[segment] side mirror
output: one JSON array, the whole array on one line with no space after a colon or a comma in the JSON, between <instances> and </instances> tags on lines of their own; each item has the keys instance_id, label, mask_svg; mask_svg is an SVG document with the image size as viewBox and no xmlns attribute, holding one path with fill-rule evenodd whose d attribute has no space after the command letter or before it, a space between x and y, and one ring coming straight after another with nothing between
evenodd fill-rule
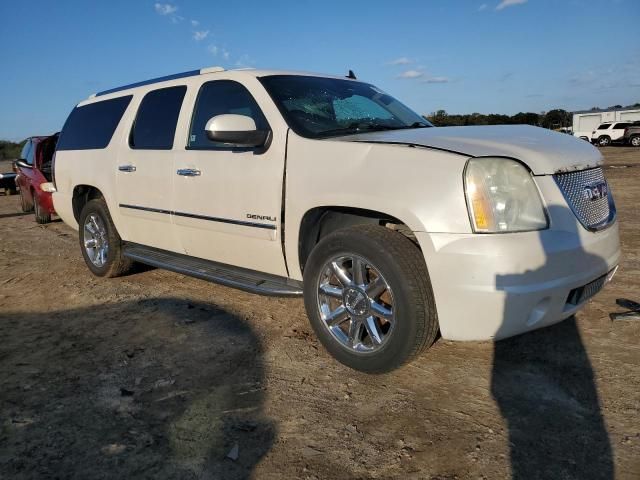
<instances>
[{"instance_id":1,"label":"side mirror","mask_svg":"<svg viewBox=\"0 0 640 480\"><path fill-rule=\"evenodd\" d=\"M211 118L206 124L205 131L208 139L214 142L225 143L233 146L250 147L259 147L264 145L267 139L269 132L264 130L257 130L255 122L251 117L243 115L233 114L222 114Z\"/></svg>"},{"instance_id":2,"label":"side mirror","mask_svg":"<svg viewBox=\"0 0 640 480\"><path fill-rule=\"evenodd\" d=\"M25 159L17 159L15 163L16 167L26 168L30 169L33 168L31 164L30 166L26 161Z\"/></svg>"}]
</instances>

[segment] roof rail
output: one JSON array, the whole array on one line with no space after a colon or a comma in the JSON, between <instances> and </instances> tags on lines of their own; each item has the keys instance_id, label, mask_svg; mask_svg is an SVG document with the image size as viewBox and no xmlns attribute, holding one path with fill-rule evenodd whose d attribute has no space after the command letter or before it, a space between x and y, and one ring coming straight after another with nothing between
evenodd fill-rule
<instances>
[{"instance_id":1,"label":"roof rail","mask_svg":"<svg viewBox=\"0 0 640 480\"><path fill-rule=\"evenodd\" d=\"M206 68L179 73L151 79L122 86L102 91L91 96L90 98L104 95L141 86L162 82L182 78L194 76L206 73L220 72L225 70L221 67L210 67Z\"/></svg>"}]
</instances>

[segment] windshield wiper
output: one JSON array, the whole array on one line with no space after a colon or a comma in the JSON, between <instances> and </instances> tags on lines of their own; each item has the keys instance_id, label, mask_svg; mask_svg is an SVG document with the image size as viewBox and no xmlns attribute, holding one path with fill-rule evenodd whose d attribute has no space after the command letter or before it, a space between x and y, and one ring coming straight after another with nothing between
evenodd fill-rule
<instances>
[{"instance_id":1,"label":"windshield wiper","mask_svg":"<svg viewBox=\"0 0 640 480\"><path fill-rule=\"evenodd\" d=\"M318 132L320 136L330 136L336 134L351 134L365 132L369 132L389 130L393 130L401 128L409 128L402 126L395 126L380 124L371 124L365 123L355 122L345 127Z\"/></svg>"},{"instance_id":2,"label":"windshield wiper","mask_svg":"<svg viewBox=\"0 0 640 480\"><path fill-rule=\"evenodd\" d=\"M397 127L399 129L405 129L424 128L429 128L432 126L422 122L421 122L417 121L419 122L415 122L412 124L407 126Z\"/></svg>"},{"instance_id":3,"label":"windshield wiper","mask_svg":"<svg viewBox=\"0 0 640 480\"><path fill-rule=\"evenodd\" d=\"M358 122L354 122L345 127L327 130L319 133L321 137L336 135L345 135L369 132L395 130L421 128L427 128L431 126L419 121L409 125L392 125L378 124Z\"/></svg>"}]
</instances>

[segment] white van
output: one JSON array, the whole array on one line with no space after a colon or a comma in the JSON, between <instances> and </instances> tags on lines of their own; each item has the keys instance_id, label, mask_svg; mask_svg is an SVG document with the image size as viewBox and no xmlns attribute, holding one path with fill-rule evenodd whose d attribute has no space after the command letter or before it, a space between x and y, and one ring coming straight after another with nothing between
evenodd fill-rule
<instances>
[{"instance_id":1,"label":"white van","mask_svg":"<svg viewBox=\"0 0 640 480\"><path fill-rule=\"evenodd\" d=\"M257 293L275 295L304 296L308 316L320 340L338 360L353 368L373 372L388 371L406 362L433 343L438 333L451 340L499 339L549 325L571 316L613 276L620 255L615 206L601 167L602 157L594 147L573 137L530 126L435 127L378 87L350 78L265 70L228 71L212 67L100 92L76 106L61 132L55 159L54 205L62 220L78 230L81 252L90 271L108 278L124 274L135 261Z\"/></svg>"}]
</instances>

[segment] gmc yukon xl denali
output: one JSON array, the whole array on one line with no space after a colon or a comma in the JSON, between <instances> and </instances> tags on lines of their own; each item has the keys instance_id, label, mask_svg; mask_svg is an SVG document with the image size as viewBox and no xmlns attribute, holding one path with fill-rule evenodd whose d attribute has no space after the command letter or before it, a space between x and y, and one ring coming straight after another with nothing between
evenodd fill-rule
<instances>
[{"instance_id":1,"label":"gmc yukon xl denali","mask_svg":"<svg viewBox=\"0 0 640 480\"><path fill-rule=\"evenodd\" d=\"M61 133L55 157L53 195L55 209L65 222L78 230L81 252L88 267L96 276L113 277L124 274L136 261L260 294L303 297L308 316L320 341L335 358L353 368L370 372L388 371L412 359L441 336L453 340L497 340L555 323L574 314L613 277L620 255L615 206L602 169L602 157L593 146L572 137L529 126L435 127L378 87L349 78L263 70L226 71L215 67L143 82L97 93L73 109Z\"/></svg>"}]
</instances>

